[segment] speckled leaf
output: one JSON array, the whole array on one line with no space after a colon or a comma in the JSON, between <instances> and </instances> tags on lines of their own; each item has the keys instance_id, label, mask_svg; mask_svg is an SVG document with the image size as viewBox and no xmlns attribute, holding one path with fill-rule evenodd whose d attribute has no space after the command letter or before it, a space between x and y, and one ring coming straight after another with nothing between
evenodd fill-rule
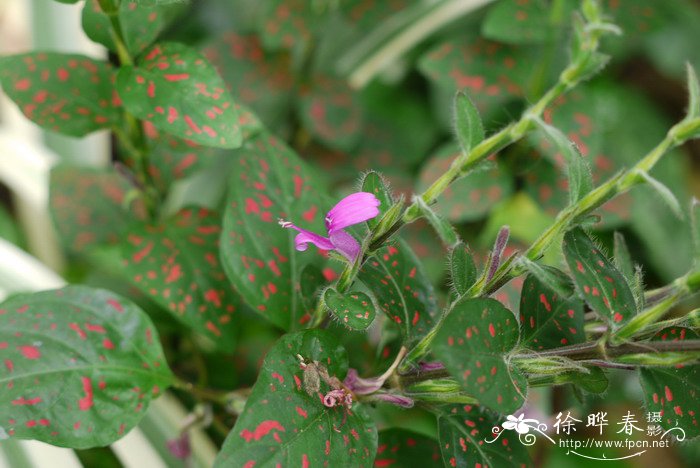
<instances>
[{"instance_id":1,"label":"speckled leaf","mask_svg":"<svg viewBox=\"0 0 700 468\"><path fill-rule=\"evenodd\" d=\"M482 113L493 108L508 99L522 96L523 92L521 84L526 82L531 69L530 62L521 50L505 45L472 36L466 39L462 38L444 42L430 50L420 59L419 68L423 74L438 86L453 93L460 90L466 92Z\"/></svg>"},{"instance_id":2,"label":"speckled leaf","mask_svg":"<svg viewBox=\"0 0 700 468\"><path fill-rule=\"evenodd\" d=\"M636 304L634 296L624 277L602 253L589 236L581 228L575 228L564 235L563 252L579 293L589 306L610 324L613 329L619 328L632 318L636 313Z\"/></svg>"},{"instance_id":3,"label":"speckled leaf","mask_svg":"<svg viewBox=\"0 0 700 468\"><path fill-rule=\"evenodd\" d=\"M229 90L236 100L250 107L266 124L270 128L276 128L284 124L291 104L293 81L290 71L290 58L286 52L275 53L264 51L257 36L251 35L241 35L230 32L207 44L203 51L204 55L217 67Z\"/></svg>"},{"instance_id":4,"label":"speckled leaf","mask_svg":"<svg viewBox=\"0 0 700 468\"><path fill-rule=\"evenodd\" d=\"M325 199L318 189L320 185L300 158L279 140L269 135L262 134L245 144L239 152L237 168L230 181L227 205L225 210L221 246L222 263L229 278L246 302L254 309L277 326L287 329L301 327L311 318L303 305L300 294L299 275L308 262L320 265L322 258L312 246L305 252L296 251L294 241L295 231L277 226L277 218L284 218L306 229L325 235Z\"/></svg>"},{"instance_id":5,"label":"speckled leaf","mask_svg":"<svg viewBox=\"0 0 700 468\"><path fill-rule=\"evenodd\" d=\"M442 194L433 208L452 222L460 222L477 220L486 215L493 206L508 197L514 188L512 178L505 168L494 169L474 172L450 185ZM448 143L436 151L420 172L417 192L422 192L433 182L448 169L453 160L462 153L456 143Z\"/></svg>"},{"instance_id":6,"label":"speckled leaf","mask_svg":"<svg viewBox=\"0 0 700 468\"><path fill-rule=\"evenodd\" d=\"M365 0L347 0L339 3L339 9L343 16L362 31L368 31L393 15L401 11L412 4L414 0L395 0L387 1Z\"/></svg>"},{"instance_id":7,"label":"speckled leaf","mask_svg":"<svg viewBox=\"0 0 700 468\"><path fill-rule=\"evenodd\" d=\"M661 412L662 416L660 424L666 430L678 426L684 429L688 438L692 438L700 435L700 426L698 422L698 403L700 395L700 365L686 365L659 367L640 367L640 381L644 394L645 405L648 412ZM671 341L694 340L700 339L700 335L691 329L679 327L671 327L660 331L652 340L657 341Z\"/></svg>"},{"instance_id":8,"label":"speckled leaf","mask_svg":"<svg viewBox=\"0 0 700 468\"><path fill-rule=\"evenodd\" d=\"M552 2L537 0L504 0L494 4L487 14L482 27L482 34L486 37L493 40L516 45L541 43L557 37L550 18ZM564 24L568 24L572 12L577 6L577 2L573 0L567 0L558 3L560 10L556 14Z\"/></svg>"},{"instance_id":9,"label":"speckled leaf","mask_svg":"<svg viewBox=\"0 0 700 468\"><path fill-rule=\"evenodd\" d=\"M150 150L148 161L149 165L148 170L154 185L163 193L175 181L188 177L205 168L220 161L224 158L230 157L230 150L200 145L190 140L178 138L168 133L159 131L149 122L144 122L144 133L147 137L146 142Z\"/></svg>"},{"instance_id":10,"label":"speckled leaf","mask_svg":"<svg viewBox=\"0 0 700 468\"><path fill-rule=\"evenodd\" d=\"M324 300L326 305L341 324L353 330L366 330L372 323L375 316L375 310L371 298L364 293L359 291L352 291L342 294L334 289L330 288L324 292Z\"/></svg>"},{"instance_id":11,"label":"speckled leaf","mask_svg":"<svg viewBox=\"0 0 700 468\"><path fill-rule=\"evenodd\" d=\"M470 405L463 406L454 405L441 408L440 415L438 420L439 440L444 467L469 468L480 466L485 467L516 467L520 468L532 466L526 447L518 440L516 431L506 431L502 433L498 440L492 443L486 443L485 440L493 440L495 436L492 432L492 428L500 425L501 421L497 413L493 412L482 406Z\"/></svg>"},{"instance_id":12,"label":"speckled leaf","mask_svg":"<svg viewBox=\"0 0 700 468\"><path fill-rule=\"evenodd\" d=\"M310 2L306 0L271 0L263 3L265 8L261 8L259 31L263 44L266 49L276 50L281 48L291 49L297 46L301 47L312 38L319 22L322 18L325 7L330 4L326 2Z\"/></svg>"},{"instance_id":13,"label":"speckled leaf","mask_svg":"<svg viewBox=\"0 0 700 468\"><path fill-rule=\"evenodd\" d=\"M108 291L80 286L70 286L63 289L15 296L0 305L0 358L4 363L0 370L0 434L19 439L35 439L63 447L82 448L107 445L124 436L143 417L151 400L172 383L173 377L165 361L156 331L147 315L131 302Z\"/></svg>"},{"instance_id":14,"label":"speckled leaf","mask_svg":"<svg viewBox=\"0 0 700 468\"><path fill-rule=\"evenodd\" d=\"M428 467L440 462L440 449L436 440L426 436L409 430L397 428L393 428L380 431L378 445L377 453L374 464L374 468L387 467L401 468L414 466L417 467Z\"/></svg>"},{"instance_id":15,"label":"speckled leaf","mask_svg":"<svg viewBox=\"0 0 700 468\"><path fill-rule=\"evenodd\" d=\"M394 245L390 245L382 248L365 263L357 276L371 291L375 296L377 305L391 320L397 324L405 341L410 342L426 334L432 325L433 321L432 317L437 308L437 304L432 286L423 271L422 266L409 246L405 242L401 241Z\"/></svg>"},{"instance_id":16,"label":"speckled leaf","mask_svg":"<svg viewBox=\"0 0 700 468\"><path fill-rule=\"evenodd\" d=\"M58 165L51 170L50 183L49 205L54 224L64 245L74 252L83 252L90 248L104 244L117 244L131 222L145 217L142 202L133 203L128 207L123 206L128 192L133 188L127 180L114 170L62 165Z\"/></svg>"},{"instance_id":17,"label":"speckled leaf","mask_svg":"<svg viewBox=\"0 0 700 468\"><path fill-rule=\"evenodd\" d=\"M536 350L548 349L585 342L583 308L583 302L574 297L569 299L562 297L544 284L535 275L529 274L524 283L520 304L520 315L521 345ZM549 269L553 274L565 277L564 274L554 269Z\"/></svg>"},{"instance_id":18,"label":"speckled leaf","mask_svg":"<svg viewBox=\"0 0 700 468\"><path fill-rule=\"evenodd\" d=\"M177 17L187 9L188 4L187 0L182 0L177 2L147 3L142 1L124 0L119 4L117 16L122 26L122 32L127 49L133 55L137 55L155 40L163 30L167 28ZM112 51L117 51L112 38L111 26L109 18L101 9L98 0L86 0L82 13L82 25L86 35L94 41L103 45Z\"/></svg>"},{"instance_id":19,"label":"speckled leaf","mask_svg":"<svg viewBox=\"0 0 700 468\"><path fill-rule=\"evenodd\" d=\"M382 217L393 204L392 196L382 176L378 173L374 171L370 171L363 176L361 187L361 191L374 194L380 202L379 208L380 214L374 218L367 220L367 224L371 230L378 224Z\"/></svg>"},{"instance_id":20,"label":"speckled leaf","mask_svg":"<svg viewBox=\"0 0 700 468\"><path fill-rule=\"evenodd\" d=\"M179 320L197 332L208 337L222 350L233 351L235 344L237 315L241 307L239 299L230 287L218 258L219 237L221 232L220 219L215 213L202 209L182 209L172 218L156 224L139 224L131 227L121 249L125 271L134 285L171 313Z\"/></svg>"},{"instance_id":21,"label":"speckled leaf","mask_svg":"<svg viewBox=\"0 0 700 468\"><path fill-rule=\"evenodd\" d=\"M113 89L114 71L109 64L80 55L49 52L34 52L25 54L9 56L0 58L0 82L5 93L12 99L27 118L38 125L49 130L72 136L79 137L100 129L116 126L120 121L120 101Z\"/></svg>"},{"instance_id":22,"label":"speckled leaf","mask_svg":"<svg viewBox=\"0 0 700 468\"><path fill-rule=\"evenodd\" d=\"M362 136L360 132L362 121L361 110L356 95L345 81L339 78L328 76L317 76L309 85L302 87L298 110L300 119L308 131L318 138L322 142L331 148L348 151L354 148Z\"/></svg>"},{"instance_id":23,"label":"speckled leaf","mask_svg":"<svg viewBox=\"0 0 700 468\"><path fill-rule=\"evenodd\" d=\"M454 304L437 333L433 345L433 351L437 359L442 362L453 377L458 380L465 391L478 399L482 404L498 412L511 413L523 404L527 390L527 382L525 376L516 368L510 366L506 361L507 355L517 343L519 335L517 319L511 311L494 299L475 299L465 298Z\"/></svg>"},{"instance_id":24,"label":"speckled leaf","mask_svg":"<svg viewBox=\"0 0 700 468\"><path fill-rule=\"evenodd\" d=\"M235 148L241 146L242 136L240 117L225 84L216 71L196 50L178 43L161 43L152 47L142 54L136 66L124 66L118 72L116 86L126 108L138 118L150 121L159 129L204 145L226 148Z\"/></svg>"},{"instance_id":25,"label":"speckled leaf","mask_svg":"<svg viewBox=\"0 0 700 468\"><path fill-rule=\"evenodd\" d=\"M215 467L257 467L264 468L278 466L345 466L350 459L356 467L370 467L377 449L377 431L361 404L354 402L351 409L344 406L325 407L322 402L324 395L331 389L323 378L317 380L319 388L312 388L313 380L303 368L298 356L307 364L317 363L325 368L329 376L343 380L347 371L347 356L345 351L328 331L314 330L284 335L267 354L257 381L243 411L227 438L215 462Z\"/></svg>"}]
</instances>

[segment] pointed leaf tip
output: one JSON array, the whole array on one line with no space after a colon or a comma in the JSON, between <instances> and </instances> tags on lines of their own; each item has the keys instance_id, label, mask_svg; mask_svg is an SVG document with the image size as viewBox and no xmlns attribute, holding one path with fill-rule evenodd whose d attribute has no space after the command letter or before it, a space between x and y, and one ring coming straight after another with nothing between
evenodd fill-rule
<instances>
[{"instance_id":1,"label":"pointed leaf tip","mask_svg":"<svg viewBox=\"0 0 700 468\"><path fill-rule=\"evenodd\" d=\"M482 122L477 108L465 93L459 92L455 96L454 107L455 133L464 154L469 154L470 151L484 139L484 131Z\"/></svg>"}]
</instances>

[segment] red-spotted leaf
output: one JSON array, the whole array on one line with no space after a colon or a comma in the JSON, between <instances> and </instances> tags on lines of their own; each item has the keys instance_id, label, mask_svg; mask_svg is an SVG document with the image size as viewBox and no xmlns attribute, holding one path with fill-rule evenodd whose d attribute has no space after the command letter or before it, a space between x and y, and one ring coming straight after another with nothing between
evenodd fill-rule
<instances>
[{"instance_id":1,"label":"red-spotted leaf","mask_svg":"<svg viewBox=\"0 0 700 468\"><path fill-rule=\"evenodd\" d=\"M140 0L125 0L120 2L116 15L119 19L126 47L132 55L137 55L155 40L163 30L167 28L187 7L187 1L154 3L148 4ZM117 50L113 40L110 20L100 7L99 0L86 0L82 13L82 26L87 36L94 41L103 45L113 52Z\"/></svg>"},{"instance_id":2,"label":"red-spotted leaf","mask_svg":"<svg viewBox=\"0 0 700 468\"><path fill-rule=\"evenodd\" d=\"M138 118L150 121L159 129L204 145L226 148L235 148L241 146L242 136L240 117L225 84L212 65L194 49L179 43L161 43L152 47L142 54L136 66L124 66L118 72L116 86L126 108Z\"/></svg>"},{"instance_id":3,"label":"red-spotted leaf","mask_svg":"<svg viewBox=\"0 0 700 468\"><path fill-rule=\"evenodd\" d=\"M565 234L563 244L563 252L580 296L587 302L589 306L610 324L613 329L619 328L632 318L637 313L635 297L624 277L605 256L586 233L581 228L575 228Z\"/></svg>"},{"instance_id":4,"label":"red-spotted leaf","mask_svg":"<svg viewBox=\"0 0 700 468\"><path fill-rule=\"evenodd\" d=\"M49 52L34 52L25 54L9 56L0 58L0 81L6 94L12 99L27 118L38 125L49 130L76 137L80 137L100 129L116 126L120 121L120 101L113 89L114 71L109 64L80 55Z\"/></svg>"},{"instance_id":5,"label":"red-spotted leaf","mask_svg":"<svg viewBox=\"0 0 700 468\"><path fill-rule=\"evenodd\" d=\"M172 383L173 377L165 361L156 331L147 315L133 303L108 291L80 286L70 286L63 289L15 296L0 305L0 359L4 363L0 368L0 433L11 438L40 440L58 446L81 448L107 445L122 437L134 427L144 415L151 400Z\"/></svg>"},{"instance_id":6,"label":"red-spotted leaf","mask_svg":"<svg viewBox=\"0 0 700 468\"><path fill-rule=\"evenodd\" d=\"M231 289L219 260L218 249L221 230L219 216L204 209L183 209L172 218L155 224L132 225L121 247L123 262L126 273L133 284L189 327L213 341L218 348L225 351L231 351L235 348L237 314L241 307L238 297Z\"/></svg>"},{"instance_id":7,"label":"red-spotted leaf","mask_svg":"<svg viewBox=\"0 0 700 468\"><path fill-rule=\"evenodd\" d=\"M383 1L379 2L372 0L350 0L339 3L339 10L347 20L360 30L364 32L369 31L387 19L403 10L412 4L412 0L401 0Z\"/></svg>"},{"instance_id":8,"label":"red-spotted leaf","mask_svg":"<svg viewBox=\"0 0 700 468\"><path fill-rule=\"evenodd\" d=\"M324 15L325 9L332 4L310 2L305 0L271 0L264 3L260 17L259 31L263 44L266 49L276 50L281 48L286 49L291 49L297 46L302 46L311 39Z\"/></svg>"},{"instance_id":9,"label":"red-spotted leaf","mask_svg":"<svg viewBox=\"0 0 700 468\"><path fill-rule=\"evenodd\" d=\"M500 419L498 414L482 406L468 405L464 406L452 405L441 408L438 421L439 439L444 467L468 468L477 467L528 467L533 465L525 446L518 440L517 431L502 431L500 436L495 442L487 443L495 438L491 428L500 426Z\"/></svg>"},{"instance_id":10,"label":"red-spotted leaf","mask_svg":"<svg viewBox=\"0 0 700 468\"><path fill-rule=\"evenodd\" d=\"M115 244L120 241L129 224L138 219L144 219L145 213L142 203L138 202L125 206L126 194L134 188L122 175L112 169L101 169L64 165L60 165L53 168L50 175L50 191L49 198L50 210L55 226L64 245L75 252L83 252L90 248L104 244Z\"/></svg>"},{"instance_id":11,"label":"red-spotted leaf","mask_svg":"<svg viewBox=\"0 0 700 468\"><path fill-rule=\"evenodd\" d=\"M284 218L306 229L325 235L324 217L326 213L324 199L318 188L320 184L313 176L303 161L278 139L262 133L239 150L237 169L230 180L228 200L224 214L221 247L222 262L230 280L248 304L271 322L284 329L299 328L311 318L302 300L299 282L300 273L307 263L322 264L322 258L312 246L305 252L296 251L294 240L297 231L284 229L277 224L278 218Z\"/></svg>"},{"instance_id":12,"label":"red-spotted leaf","mask_svg":"<svg viewBox=\"0 0 700 468\"><path fill-rule=\"evenodd\" d=\"M513 313L494 299L474 299L466 298L455 303L436 334L433 346L433 351L437 359L442 362L453 377L458 380L464 390L478 399L482 404L499 412L510 413L518 409L523 404L527 390L527 380L521 372L507 363L507 355L517 343L519 337L518 322Z\"/></svg>"},{"instance_id":13,"label":"red-spotted leaf","mask_svg":"<svg viewBox=\"0 0 700 468\"><path fill-rule=\"evenodd\" d=\"M230 32L208 44L203 51L204 55L216 66L227 85L229 90L236 100L250 107L271 129L278 128L284 124L291 104L293 79L290 73L290 58L286 52L272 53L264 51L257 36L251 35L241 35Z\"/></svg>"},{"instance_id":14,"label":"red-spotted leaf","mask_svg":"<svg viewBox=\"0 0 700 468\"><path fill-rule=\"evenodd\" d=\"M149 122L144 122L144 131L150 151L148 160L149 164L148 170L153 183L161 192L165 192L172 182L192 175L198 171L217 163L230 156L229 150L200 145L190 140L178 138L166 132L160 132Z\"/></svg>"},{"instance_id":15,"label":"red-spotted leaf","mask_svg":"<svg viewBox=\"0 0 700 468\"><path fill-rule=\"evenodd\" d=\"M522 84L526 82L531 70L531 64L524 52L519 49L472 36L466 39L450 40L436 46L421 58L419 65L420 71L440 88L447 90L453 95L457 91L463 91L472 99L479 110L483 112L494 108L505 100L523 95Z\"/></svg>"},{"instance_id":16,"label":"red-spotted leaf","mask_svg":"<svg viewBox=\"0 0 700 468\"><path fill-rule=\"evenodd\" d=\"M554 348L578 343L585 342L583 308L583 302L574 297L570 298L562 297L556 292L544 284L535 275L529 274L524 283L520 303L520 317L521 345L537 350ZM547 268L549 272L566 280L566 276L554 268Z\"/></svg>"},{"instance_id":17,"label":"red-spotted leaf","mask_svg":"<svg viewBox=\"0 0 700 468\"><path fill-rule=\"evenodd\" d=\"M324 292L324 302L339 322L348 328L355 330L366 330L372 323L375 316L375 309L371 299L367 294L357 291L353 291L342 294L334 289L330 288Z\"/></svg>"},{"instance_id":18,"label":"red-spotted leaf","mask_svg":"<svg viewBox=\"0 0 700 468\"><path fill-rule=\"evenodd\" d=\"M432 317L437 308L437 304L432 286L423 271L422 266L409 246L405 242L401 241L394 245L390 245L383 248L367 260L357 276L373 294L379 307L399 328L404 341L410 342L426 334L432 325L433 321Z\"/></svg>"},{"instance_id":19,"label":"red-spotted leaf","mask_svg":"<svg viewBox=\"0 0 700 468\"><path fill-rule=\"evenodd\" d=\"M700 396L700 365L687 365L659 367L641 367L639 371L640 375L640 381L644 395L645 405L648 412L661 412L661 420L660 425L667 430L677 426L684 430L688 439L700 435L700 427L698 419L700 410L698 403ZM700 335L692 329L680 327L670 327L661 331L654 337L652 341L672 341L695 340L699 339Z\"/></svg>"},{"instance_id":20,"label":"red-spotted leaf","mask_svg":"<svg viewBox=\"0 0 700 468\"><path fill-rule=\"evenodd\" d=\"M434 207L435 211L441 214L451 221L456 222L472 221L481 218L489 212L492 207L509 196L513 190L513 179L503 167L495 169L474 172L458 180L449 186L441 195ZM450 167L453 160L462 153L457 143L448 143L436 151L420 172L417 192L422 192Z\"/></svg>"},{"instance_id":21,"label":"red-spotted leaf","mask_svg":"<svg viewBox=\"0 0 700 468\"><path fill-rule=\"evenodd\" d=\"M568 0L558 3L560 10L556 12L559 23L552 23L553 7L550 3L537 0L504 0L494 4L484 20L482 27L482 33L486 38L515 45L540 43L559 38L555 28L564 24L568 24L573 10L578 2Z\"/></svg>"},{"instance_id":22,"label":"red-spotted leaf","mask_svg":"<svg viewBox=\"0 0 700 468\"><path fill-rule=\"evenodd\" d=\"M215 467L272 467L280 465L289 466L347 466L349 459L356 467L371 467L377 448L377 431L361 404L324 406L323 398L332 388L328 382L334 378L342 381L347 371L347 356L345 351L328 331L314 330L284 335L267 354L257 381L243 411L227 438L215 462Z\"/></svg>"},{"instance_id":23,"label":"red-spotted leaf","mask_svg":"<svg viewBox=\"0 0 700 468\"><path fill-rule=\"evenodd\" d=\"M378 445L377 453L374 464L375 467L391 467L398 468L414 466L417 467L426 467L431 466L439 462L440 458L440 449L436 440L421 434L405 429L393 428L380 431Z\"/></svg>"},{"instance_id":24,"label":"red-spotted leaf","mask_svg":"<svg viewBox=\"0 0 700 468\"><path fill-rule=\"evenodd\" d=\"M326 76L317 76L310 84L302 88L298 111L299 117L307 129L322 142L331 148L348 151L355 147L361 136L360 130L362 122L361 110L355 94L343 79Z\"/></svg>"}]
</instances>

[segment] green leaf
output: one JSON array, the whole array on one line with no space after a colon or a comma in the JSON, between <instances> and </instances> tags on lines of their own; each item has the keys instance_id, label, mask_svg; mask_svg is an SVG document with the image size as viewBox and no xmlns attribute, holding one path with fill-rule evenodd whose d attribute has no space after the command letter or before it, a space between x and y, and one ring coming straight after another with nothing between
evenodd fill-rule
<instances>
[{"instance_id":1,"label":"green leaf","mask_svg":"<svg viewBox=\"0 0 700 468\"><path fill-rule=\"evenodd\" d=\"M131 203L129 207L124 207L127 196L133 187L129 181L112 169L102 169L63 165L57 165L50 172L49 205L54 224L64 245L71 250L77 252L84 252L94 247L106 244L118 244L131 222L146 218L142 202Z\"/></svg>"},{"instance_id":2,"label":"green leaf","mask_svg":"<svg viewBox=\"0 0 700 468\"><path fill-rule=\"evenodd\" d=\"M254 35L242 35L228 31L225 35L218 37L206 45L203 51L204 55L216 66L230 91L236 100L248 106L272 129L284 127L292 101L293 78L290 69L290 57L286 52L274 53L263 50L258 37Z\"/></svg>"},{"instance_id":3,"label":"green leaf","mask_svg":"<svg viewBox=\"0 0 700 468\"><path fill-rule=\"evenodd\" d=\"M356 94L343 79L334 77L317 75L311 83L306 86L302 87L298 111L300 120L308 131L326 145L331 148L347 151L352 150L357 144L361 137L362 114Z\"/></svg>"},{"instance_id":4,"label":"green leaf","mask_svg":"<svg viewBox=\"0 0 700 468\"><path fill-rule=\"evenodd\" d=\"M118 126L121 118L119 98L113 89L114 75L113 69L108 63L94 60L82 55L47 52L34 52L0 58L0 81L6 94L16 103L23 114L30 120L45 129L76 137L80 137L100 129Z\"/></svg>"},{"instance_id":5,"label":"green leaf","mask_svg":"<svg viewBox=\"0 0 700 468\"><path fill-rule=\"evenodd\" d=\"M563 158L566 164L570 204L576 203L592 190L594 185L590 168L587 161L580 152L577 146L572 142L557 128L547 124L539 118L536 122L543 133L548 138L553 142L559 152L554 155L555 160L559 158Z\"/></svg>"},{"instance_id":6,"label":"green leaf","mask_svg":"<svg viewBox=\"0 0 700 468\"><path fill-rule=\"evenodd\" d=\"M299 275L307 263L321 264L324 258L312 248L305 252L296 251L294 241L295 231L277 226L277 218L285 218L305 229L325 235L324 219L326 211L325 197L320 193L319 184L303 161L281 141L269 135L262 134L245 144L238 154L239 170L231 177L226 208L224 212L221 254L226 274L246 303L263 316L279 327L286 329L299 328L312 318L304 306L300 294Z\"/></svg>"},{"instance_id":7,"label":"green leaf","mask_svg":"<svg viewBox=\"0 0 700 468\"><path fill-rule=\"evenodd\" d=\"M700 84L696 73L692 65L686 62L688 94L689 94L687 115L687 119L700 118Z\"/></svg>"},{"instance_id":8,"label":"green leaf","mask_svg":"<svg viewBox=\"0 0 700 468\"><path fill-rule=\"evenodd\" d=\"M602 253L589 236L580 227L565 233L563 245L564 255L580 295L598 315L607 320L613 329L619 328L631 319L637 313L635 298L629 286L624 277Z\"/></svg>"},{"instance_id":9,"label":"green leaf","mask_svg":"<svg viewBox=\"0 0 700 468\"><path fill-rule=\"evenodd\" d=\"M660 425L667 430L677 426L681 427L689 439L700 435L700 427L698 423L698 410L697 403L700 396L700 364L684 365L661 367L643 367L639 369L640 381L644 395L645 406L649 412L663 412ZM670 327L661 331L654 337L652 341L672 341L695 340L699 339L700 335L691 329L679 327Z\"/></svg>"},{"instance_id":10,"label":"green leaf","mask_svg":"<svg viewBox=\"0 0 700 468\"><path fill-rule=\"evenodd\" d=\"M387 184L381 175L374 171L370 171L363 175L361 186L361 191L374 194L380 202L379 209L380 214L374 218L367 220L367 223L370 229L374 229L377 225L383 216L393 204L393 200Z\"/></svg>"},{"instance_id":11,"label":"green leaf","mask_svg":"<svg viewBox=\"0 0 700 468\"><path fill-rule=\"evenodd\" d=\"M568 0L561 2L546 2L535 0L530 1L514 0L503 0L494 4L489 10L483 23L481 31L483 36L489 39L514 45L531 44L538 44L550 41L558 36L556 28L568 23L572 12L576 7L576 2ZM554 25L550 17L554 12L560 21ZM559 6L559 11L551 12L555 5Z\"/></svg>"},{"instance_id":12,"label":"green leaf","mask_svg":"<svg viewBox=\"0 0 700 468\"><path fill-rule=\"evenodd\" d=\"M522 266L544 286L548 289L555 293L561 298L569 298L574 292L574 287L570 278L565 274L556 268L527 259L527 257L520 257L518 260Z\"/></svg>"},{"instance_id":13,"label":"green leaf","mask_svg":"<svg viewBox=\"0 0 700 468\"><path fill-rule=\"evenodd\" d=\"M437 123L431 113L426 111L426 105L424 97L416 93L407 93L404 88L376 80L361 90L360 96L363 122L358 148L352 151L358 170L365 170L367 166L386 171L387 175L400 170L411 170L424 159L434 146L438 134Z\"/></svg>"},{"instance_id":14,"label":"green leaf","mask_svg":"<svg viewBox=\"0 0 700 468\"><path fill-rule=\"evenodd\" d=\"M695 254L694 258L700 259L700 202L697 198L693 198L691 203L690 212L691 232Z\"/></svg>"},{"instance_id":15,"label":"green leaf","mask_svg":"<svg viewBox=\"0 0 700 468\"><path fill-rule=\"evenodd\" d=\"M484 139L484 130L478 110L466 94L462 92L457 92L454 103L454 110L455 132L463 153L468 155L471 150Z\"/></svg>"},{"instance_id":16,"label":"green leaf","mask_svg":"<svg viewBox=\"0 0 700 468\"><path fill-rule=\"evenodd\" d=\"M179 43L162 43L149 48L139 59L136 66L123 66L118 72L116 86L126 108L138 118L151 121L156 128L204 145L226 148L236 148L242 145L242 135L240 117L222 79L218 75L214 67L195 50Z\"/></svg>"},{"instance_id":17,"label":"green leaf","mask_svg":"<svg viewBox=\"0 0 700 468\"><path fill-rule=\"evenodd\" d=\"M437 359L441 361L466 392L478 399L482 404L499 412L510 413L522 406L527 390L527 380L521 372L507 363L507 355L517 343L519 337L518 322L514 314L494 299L476 299L466 298L454 303L436 335L433 345L433 351Z\"/></svg>"},{"instance_id":18,"label":"green leaf","mask_svg":"<svg viewBox=\"0 0 700 468\"><path fill-rule=\"evenodd\" d=\"M613 261L615 266L623 275L627 280L627 281L631 283L635 276L635 268L628 246L622 233L616 231L614 234Z\"/></svg>"},{"instance_id":19,"label":"green leaf","mask_svg":"<svg viewBox=\"0 0 700 468\"><path fill-rule=\"evenodd\" d=\"M453 288L458 295L464 295L475 283L477 276L477 268L470 250L466 244L459 242L450 252L449 260L450 276Z\"/></svg>"},{"instance_id":20,"label":"green leaf","mask_svg":"<svg viewBox=\"0 0 700 468\"><path fill-rule=\"evenodd\" d=\"M451 248L457 244L460 240L453 226L447 221L429 207L420 196L415 196L413 200L423 216L429 223L435 231L442 242L447 248Z\"/></svg>"},{"instance_id":21,"label":"green leaf","mask_svg":"<svg viewBox=\"0 0 700 468\"><path fill-rule=\"evenodd\" d=\"M440 457L440 448L437 442L433 439L424 435L409 430L397 428L393 428L383 430L379 432L378 448L374 466L379 467L393 466L397 467L424 467L433 466Z\"/></svg>"},{"instance_id":22,"label":"green leaf","mask_svg":"<svg viewBox=\"0 0 700 468\"><path fill-rule=\"evenodd\" d=\"M433 208L438 213L455 223L478 220L483 217L497 204L508 197L513 190L513 183L512 178L505 168L500 168L473 172L451 184L443 193ZM461 151L456 143L448 143L437 150L423 167L420 172L416 192L421 193L448 169L454 159L461 155Z\"/></svg>"},{"instance_id":23,"label":"green leaf","mask_svg":"<svg viewBox=\"0 0 700 468\"><path fill-rule=\"evenodd\" d=\"M364 330L368 328L374 320L375 314L375 309L371 299L367 294L357 291L352 291L342 294L331 287L324 292L324 302L341 324L352 330Z\"/></svg>"},{"instance_id":24,"label":"green leaf","mask_svg":"<svg viewBox=\"0 0 700 468\"><path fill-rule=\"evenodd\" d=\"M145 413L151 400L172 383L173 377L164 358L156 331L147 315L133 303L108 291L79 286L70 286L63 289L15 296L0 305L0 346L5 364L0 371L0 411L3 415L3 432L12 438L40 440L58 446L84 448L107 445L119 439L135 426Z\"/></svg>"},{"instance_id":25,"label":"green leaf","mask_svg":"<svg viewBox=\"0 0 700 468\"><path fill-rule=\"evenodd\" d=\"M661 198L665 203L678 218L683 218L683 211L678 200L668 187L658 180L654 178L645 171L639 170L633 172L643 179Z\"/></svg>"},{"instance_id":26,"label":"green leaf","mask_svg":"<svg viewBox=\"0 0 700 468\"><path fill-rule=\"evenodd\" d=\"M187 9L187 1L153 2L148 2L129 0L122 0L115 15L119 19L126 47L131 55L137 55L153 42L171 23ZM113 52L117 50L113 40L111 23L108 15L103 12L99 4L99 0L87 0L82 11L82 27L88 37L94 41L103 45Z\"/></svg>"},{"instance_id":27,"label":"green leaf","mask_svg":"<svg viewBox=\"0 0 700 468\"><path fill-rule=\"evenodd\" d=\"M570 382L587 393L600 394L604 393L609 388L609 382L605 373L601 368L591 366L586 368L588 372L572 371L561 374L560 375L562 379Z\"/></svg>"},{"instance_id":28,"label":"green leaf","mask_svg":"<svg viewBox=\"0 0 700 468\"><path fill-rule=\"evenodd\" d=\"M149 296L183 323L198 333L208 337L221 351L233 351L237 333L237 319L241 311L241 304L237 295L231 290L218 257L220 232L220 217L215 213L202 209L187 208L182 210L171 218L158 223L132 225L125 240L120 246L125 272L133 285Z\"/></svg>"},{"instance_id":29,"label":"green leaf","mask_svg":"<svg viewBox=\"0 0 700 468\"><path fill-rule=\"evenodd\" d=\"M521 345L536 350L548 349L585 342L583 302L576 298L566 299L547 286L536 276L531 274L527 276L523 286L520 307ZM552 276L559 277L561 282L567 281L567 277L558 270L551 268L545 268Z\"/></svg>"},{"instance_id":30,"label":"green leaf","mask_svg":"<svg viewBox=\"0 0 700 468\"><path fill-rule=\"evenodd\" d=\"M522 467L533 466L525 447L518 439L516 431L503 431L497 441L490 443L484 443L494 438L492 428L499 426L499 414L482 406L470 405L452 405L441 408L438 420L439 440L444 467L471 468L476 466L491 467Z\"/></svg>"},{"instance_id":31,"label":"green leaf","mask_svg":"<svg viewBox=\"0 0 700 468\"><path fill-rule=\"evenodd\" d=\"M432 325L432 317L437 309L437 305L432 285L425 276L422 266L409 246L404 241L400 241L395 245L389 245L377 251L363 266L357 276L373 294L379 307L399 328L404 341L410 342L426 334Z\"/></svg>"},{"instance_id":32,"label":"green leaf","mask_svg":"<svg viewBox=\"0 0 700 468\"><path fill-rule=\"evenodd\" d=\"M329 332L322 330L310 330L283 336L267 354L257 381L243 411L227 438L216 460L215 467L271 467L280 464L295 466L345 466L351 459L353 466L370 467L377 449L377 431L361 404L353 401L352 408L340 405L329 408L324 406L321 399L332 389L321 374L327 373L329 380L335 378L342 380L347 372L347 354ZM307 369L301 363L299 356L303 359Z\"/></svg>"}]
</instances>

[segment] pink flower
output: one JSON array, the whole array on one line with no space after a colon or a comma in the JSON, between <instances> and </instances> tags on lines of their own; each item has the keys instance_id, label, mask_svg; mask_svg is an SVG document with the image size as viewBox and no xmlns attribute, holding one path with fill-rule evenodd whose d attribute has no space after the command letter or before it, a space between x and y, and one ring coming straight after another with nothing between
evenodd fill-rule
<instances>
[{"instance_id":1,"label":"pink flower","mask_svg":"<svg viewBox=\"0 0 700 468\"><path fill-rule=\"evenodd\" d=\"M351 262L355 261L361 250L360 245L352 236L342 229L372 219L378 215L380 202L373 194L366 192L358 192L347 196L341 200L327 213L325 221L328 237L324 237L313 232L302 229L287 221L280 219L279 224L285 228L291 228L299 232L295 238L296 250L305 251L310 243L323 250L337 250Z\"/></svg>"}]
</instances>

